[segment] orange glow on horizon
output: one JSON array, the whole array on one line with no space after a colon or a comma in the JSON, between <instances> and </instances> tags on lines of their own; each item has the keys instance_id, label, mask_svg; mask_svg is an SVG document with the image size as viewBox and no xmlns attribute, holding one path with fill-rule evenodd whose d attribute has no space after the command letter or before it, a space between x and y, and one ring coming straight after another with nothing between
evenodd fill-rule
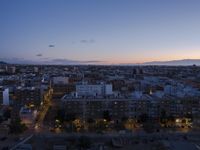
<instances>
[{"instance_id":1,"label":"orange glow on horizon","mask_svg":"<svg viewBox=\"0 0 200 150\"><path fill-rule=\"evenodd\" d=\"M162 61L160 62L165 61L172 61L177 60L192 59L200 59L200 55L199 57L197 56L193 56L195 57L169 57L167 58L163 57L162 59L162 57L155 59L156 58L142 59L134 59L134 57L131 61L131 59L124 59L126 60L122 59L121 60L117 59L119 60L113 59L109 59L109 61L106 61L106 60L102 63L105 64L140 64L148 62Z\"/></svg>"}]
</instances>

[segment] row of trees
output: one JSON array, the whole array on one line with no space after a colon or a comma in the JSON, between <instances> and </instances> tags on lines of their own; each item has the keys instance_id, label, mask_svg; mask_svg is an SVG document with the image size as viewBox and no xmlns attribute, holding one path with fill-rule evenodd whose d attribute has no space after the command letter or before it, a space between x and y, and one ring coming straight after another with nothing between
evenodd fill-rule
<instances>
[{"instance_id":1,"label":"row of trees","mask_svg":"<svg viewBox=\"0 0 200 150\"><path fill-rule=\"evenodd\" d=\"M19 134L23 132L27 129L26 125L21 123L21 119L18 117L14 118L16 119L11 119L11 121L9 127L9 132L12 134ZM11 109L7 108L9 109L6 109L2 116L0 116L0 123L2 123L2 122L7 120L11 118Z\"/></svg>"},{"instance_id":2,"label":"row of trees","mask_svg":"<svg viewBox=\"0 0 200 150\"><path fill-rule=\"evenodd\" d=\"M11 110L10 109L6 109L3 114L4 115L0 116L0 123L2 123L4 121L9 120L7 119L11 118Z\"/></svg>"},{"instance_id":3,"label":"row of trees","mask_svg":"<svg viewBox=\"0 0 200 150\"><path fill-rule=\"evenodd\" d=\"M112 118L112 117L109 112L110 111L104 111L102 115L102 119L100 119L96 120L92 118L88 118L83 124L79 123L78 129L79 128L85 129L85 125L87 125L87 129L90 131L104 131L107 129L111 128L117 130L124 130L125 128L125 124L127 123L128 119L127 115L123 117L113 123ZM148 114L144 113L140 115L139 116L136 121L137 123L142 125L144 130L148 132L159 131L160 127L160 123L165 125L166 124L169 122L175 123L175 117L174 119L173 115L168 115L165 110L162 110L160 114L160 117L156 120L149 117ZM57 112L56 118L54 119L60 120L61 123L68 123L68 130L75 131L77 126L74 126L73 122L77 119L76 114L70 113L72 114L65 114L65 110L63 109L59 109ZM189 114L184 117L191 118L192 120L192 115Z\"/></svg>"}]
</instances>

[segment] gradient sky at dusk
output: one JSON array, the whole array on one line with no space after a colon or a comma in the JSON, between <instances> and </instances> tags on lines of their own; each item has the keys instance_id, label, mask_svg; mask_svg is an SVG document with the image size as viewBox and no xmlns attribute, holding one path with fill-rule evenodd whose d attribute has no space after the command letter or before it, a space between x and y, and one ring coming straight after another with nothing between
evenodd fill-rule
<instances>
[{"instance_id":1,"label":"gradient sky at dusk","mask_svg":"<svg viewBox=\"0 0 200 150\"><path fill-rule=\"evenodd\" d=\"M106 63L110 64L115 63L137 63L151 61L182 59L196 59L200 58L200 0L0 0L0 59L6 60L15 58L17 60L23 59L33 61L62 61L66 60L71 61Z\"/></svg>"}]
</instances>

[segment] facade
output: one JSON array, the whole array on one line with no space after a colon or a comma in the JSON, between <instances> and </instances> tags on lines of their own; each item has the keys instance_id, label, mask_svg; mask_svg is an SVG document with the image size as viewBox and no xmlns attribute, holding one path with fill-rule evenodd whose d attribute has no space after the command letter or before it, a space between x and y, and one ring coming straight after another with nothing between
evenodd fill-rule
<instances>
[{"instance_id":1,"label":"facade","mask_svg":"<svg viewBox=\"0 0 200 150\"><path fill-rule=\"evenodd\" d=\"M53 85L53 89L54 93L53 91L53 96L55 99L59 98L60 99L62 97L64 96L62 95L69 94L75 91L75 85L73 84L64 84L66 85L63 84L61 85Z\"/></svg>"},{"instance_id":2,"label":"facade","mask_svg":"<svg viewBox=\"0 0 200 150\"><path fill-rule=\"evenodd\" d=\"M19 114L20 118L22 121L22 123L26 123L24 124L29 125L33 124L37 114L37 111L36 110L32 110L28 108L24 107L23 106L20 110Z\"/></svg>"},{"instance_id":3,"label":"facade","mask_svg":"<svg viewBox=\"0 0 200 150\"><path fill-rule=\"evenodd\" d=\"M118 99L66 99L68 100L63 100L63 107L65 108L66 112L66 114L73 114L78 118L82 118L80 119L86 120L91 118L96 119L101 119L104 117L104 113L107 112L111 116L113 120L119 120L124 117L128 117L129 115L129 101L126 101Z\"/></svg>"},{"instance_id":4,"label":"facade","mask_svg":"<svg viewBox=\"0 0 200 150\"><path fill-rule=\"evenodd\" d=\"M6 66L6 72L13 74L16 72L16 67L14 66Z\"/></svg>"},{"instance_id":5,"label":"facade","mask_svg":"<svg viewBox=\"0 0 200 150\"><path fill-rule=\"evenodd\" d=\"M0 104L3 104L3 90L4 92L3 88L0 88Z\"/></svg>"},{"instance_id":6,"label":"facade","mask_svg":"<svg viewBox=\"0 0 200 150\"><path fill-rule=\"evenodd\" d=\"M17 88L14 93L14 104L22 105L26 105L33 104L37 106L39 106L43 98L42 97L41 93L41 89L36 87L17 87Z\"/></svg>"},{"instance_id":7,"label":"facade","mask_svg":"<svg viewBox=\"0 0 200 150\"><path fill-rule=\"evenodd\" d=\"M62 101L67 114L74 114L77 118L86 119L90 118L97 119L102 119L103 117L104 112L108 112L112 120L120 120L124 117L132 119L139 120L140 116L144 114L145 114L150 118L154 120L159 120L162 111L166 111L166 116L174 116L172 117L177 118L190 117L188 116L193 115L195 116L200 113L200 104L199 100L195 99L189 100L182 99L178 100L141 100L121 98L120 99L110 98L105 99L103 98L89 98L85 99L77 98L63 98Z\"/></svg>"},{"instance_id":8,"label":"facade","mask_svg":"<svg viewBox=\"0 0 200 150\"><path fill-rule=\"evenodd\" d=\"M34 67L33 70L34 73L38 73L39 72L39 68L38 67Z\"/></svg>"},{"instance_id":9,"label":"facade","mask_svg":"<svg viewBox=\"0 0 200 150\"><path fill-rule=\"evenodd\" d=\"M96 85L88 84L79 84L77 85L76 86L76 92L78 96L102 96L111 95L113 94L112 89L112 85L110 84L94 84Z\"/></svg>"},{"instance_id":10,"label":"facade","mask_svg":"<svg viewBox=\"0 0 200 150\"><path fill-rule=\"evenodd\" d=\"M9 105L10 103L9 93L9 89L7 88L3 89L5 88L0 88L0 104L3 105Z\"/></svg>"},{"instance_id":11,"label":"facade","mask_svg":"<svg viewBox=\"0 0 200 150\"><path fill-rule=\"evenodd\" d=\"M53 84L62 84L60 85L64 84L64 85L69 83L69 78L67 77L60 76L56 77L53 77Z\"/></svg>"}]
</instances>

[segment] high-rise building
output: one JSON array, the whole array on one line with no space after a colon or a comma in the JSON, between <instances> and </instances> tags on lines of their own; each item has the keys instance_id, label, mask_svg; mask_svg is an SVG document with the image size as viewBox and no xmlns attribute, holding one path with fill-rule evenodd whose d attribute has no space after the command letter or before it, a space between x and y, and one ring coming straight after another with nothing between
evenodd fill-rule
<instances>
[{"instance_id":1,"label":"high-rise building","mask_svg":"<svg viewBox=\"0 0 200 150\"><path fill-rule=\"evenodd\" d=\"M4 89L2 86L0 89L0 104L3 105L9 105L10 104L9 93L9 89L7 88Z\"/></svg>"}]
</instances>

